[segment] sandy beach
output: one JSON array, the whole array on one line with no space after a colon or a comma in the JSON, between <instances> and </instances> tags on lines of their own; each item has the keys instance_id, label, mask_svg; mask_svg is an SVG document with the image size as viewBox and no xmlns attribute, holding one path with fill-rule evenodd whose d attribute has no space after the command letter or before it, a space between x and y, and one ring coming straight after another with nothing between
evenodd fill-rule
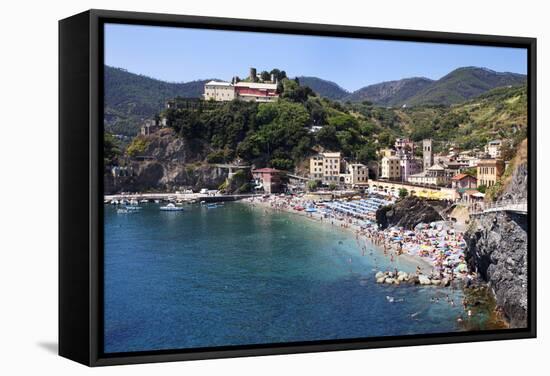
<instances>
[{"instance_id":1,"label":"sandy beach","mask_svg":"<svg viewBox=\"0 0 550 376\"><path fill-rule=\"evenodd\" d=\"M311 220L326 226L334 227L354 235L356 239L363 256L371 255L370 250L376 250L376 257L383 257L396 264L403 262L411 265L424 275L431 275L434 271L434 265L428 260L422 257L398 251L398 246L377 239L374 231L367 231L361 227L359 221L349 218L340 218L336 217L326 218L320 211L312 212L307 212L304 210L295 210L290 206L281 204L281 200L276 196L272 196L268 199L262 198L253 198L240 201L246 204L264 210L284 212Z\"/></svg>"}]
</instances>

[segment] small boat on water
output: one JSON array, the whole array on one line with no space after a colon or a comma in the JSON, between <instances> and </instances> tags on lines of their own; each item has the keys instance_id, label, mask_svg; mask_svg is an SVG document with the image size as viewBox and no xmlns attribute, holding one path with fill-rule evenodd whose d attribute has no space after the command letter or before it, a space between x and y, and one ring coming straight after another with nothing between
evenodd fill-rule
<instances>
[{"instance_id":1,"label":"small boat on water","mask_svg":"<svg viewBox=\"0 0 550 376\"><path fill-rule=\"evenodd\" d=\"M150 201L147 199L144 199L140 200L140 203L147 203Z\"/></svg>"},{"instance_id":2,"label":"small boat on water","mask_svg":"<svg viewBox=\"0 0 550 376\"><path fill-rule=\"evenodd\" d=\"M112 206L113 205L118 205L119 203L119 201L115 199L114 199L110 202Z\"/></svg>"},{"instance_id":3,"label":"small boat on water","mask_svg":"<svg viewBox=\"0 0 550 376\"><path fill-rule=\"evenodd\" d=\"M155 199L154 202L158 204L159 202L160 204L160 200L159 199Z\"/></svg>"},{"instance_id":4,"label":"small boat on water","mask_svg":"<svg viewBox=\"0 0 550 376\"><path fill-rule=\"evenodd\" d=\"M185 209L181 207L178 207L172 203L170 203L165 206L161 206L160 209L162 211L182 211Z\"/></svg>"},{"instance_id":5,"label":"small boat on water","mask_svg":"<svg viewBox=\"0 0 550 376\"><path fill-rule=\"evenodd\" d=\"M138 211L142 209L141 207L137 206L133 205L135 206L126 206L125 209L129 211Z\"/></svg>"},{"instance_id":6,"label":"small boat on water","mask_svg":"<svg viewBox=\"0 0 550 376\"><path fill-rule=\"evenodd\" d=\"M208 204L205 206L209 209L218 208L216 207L221 206L215 203L210 203L212 204Z\"/></svg>"}]
</instances>

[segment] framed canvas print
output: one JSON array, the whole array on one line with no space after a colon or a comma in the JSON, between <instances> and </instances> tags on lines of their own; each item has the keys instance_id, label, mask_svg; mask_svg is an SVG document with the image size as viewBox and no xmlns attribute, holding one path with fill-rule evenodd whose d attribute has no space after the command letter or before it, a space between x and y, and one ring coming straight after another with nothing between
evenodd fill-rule
<instances>
[{"instance_id":1,"label":"framed canvas print","mask_svg":"<svg viewBox=\"0 0 550 376\"><path fill-rule=\"evenodd\" d=\"M536 41L530 38L447 33L94 10L90 10L59 22L60 147L59 354L89 366L523 338L536 336L535 217Z\"/></svg>"}]
</instances>

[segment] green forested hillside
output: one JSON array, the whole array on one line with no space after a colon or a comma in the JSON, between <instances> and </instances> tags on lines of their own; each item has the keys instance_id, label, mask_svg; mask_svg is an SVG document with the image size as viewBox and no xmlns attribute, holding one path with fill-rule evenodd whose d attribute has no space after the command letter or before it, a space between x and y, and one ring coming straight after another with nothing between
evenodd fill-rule
<instances>
[{"instance_id":1,"label":"green forested hillside","mask_svg":"<svg viewBox=\"0 0 550 376\"><path fill-rule=\"evenodd\" d=\"M482 68L469 67L458 69L437 81L421 78L404 79L368 86L351 94L333 82L314 77L298 77L300 85L309 87L320 96L328 99L354 103L371 102L379 106L388 106L401 107L404 103L409 107L423 107L427 105L447 105L461 103L496 87L520 85L525 82L525 76L511 73L499 73ZM122 69L105 66L105 129L109 132L133 136L137 133L143 120L152 117L162 109L166 100L176 97L186 97L199 98L203 92L206 80L200 80L184 83L169 83L141 75L134 74Z\"/></svg>"},{"instance_id":2,"label":"green forested hillside","mask_svg":"<svg viewBox=\"0 0 550 376\"><path fill-rule=\"evenodd\" d=\"M377 84L367 86L356 91L344 99L346 100L356 102L365 101L369 101L382 106L400 106L406 103L411 98L415 96L420 91L433 83L433 81L426 78L420 77L418 78L409 78L400 80L384 82Z\"/></svg>"},{"instance_id":3,"label":"green forested hillside","mask_svg":"<svg viewBox=\"0 0 550 376\"><path fill-rule=\"evenodd\" d=\"M480 95L490 90L500 87L524 85L526 82L526 76L518 74L503 72L496 72L488 69L475 67L463 67L455 70L428 86L409 99L406 103L410 106L437 104L443 104L447 105L460 103Z\"/></svg>"},{"instance_id":4,"label":"green forested hillside","mask_svg":"<svg viewBox=\"0 0 550 376\"><path fill-rule=\"evenodd\" d=\"M496 72L485 68L473 67L463 67L455 70L438 80L431 80L424 78L414 78L385 82L368 86L356 91L344 99L352 101L369 101L379 105L388 106L399 106L446 105L458 104L499 87L524 85L526 81L526 75L503 72Z\"/></svg>"},{"instance_id":5,"label":"green forested hillside","mask_svg":"<svg viewBox=\"0 0 550 376\"><path fill-rule=\"evenodd\" d=\"M316 77L300 76L298 79L301 85L309 86L312 90L322 97L327 98L333 100L341 100L349 96L351 94L347 91L334 82L322 79Z\"/></svg>"},{"instance_id":6,"label":"green forested hillside","mask_svg":"<svg viewBox=\"0 0 550 376\"><path fill-rule=\"evenodd\" d=\"M509 139L517 143L526 137L526 87L499 88L462 104L453 106L425 106L395 109L377 106L367 103L354 103L344 104L316 96L314 92L298 85L293 80L284 80L284 91L277 102L265 103L234 101L197 110L184 108L163 110L169 125L181 137L204 150L190 150L189 152L208 156L207 161L213 163L226 162L239 158L259 166L270 166L287 170L291 170L309 156L320 150L341 151L344 156L364 163L376 159L376 149L393 145L395 137L410 137L416 141L429 137L443 145L453 141L463 148L483 147L489 140L497 138ZM322 125L321 129L316 132L310 131L313 125Z\"/></svg>"},{"instance_id":7,"label":"green forested hillside","mask_svg":"<svg viewBox=\"0 0 550 376\"><path fill-rule=\"evenodd\" d=\"M395 113L399 116L402 130L413 139L418 141L423 138L430 137L440 141L453 141L457 143L463 148L481 147L493 139L510 139L517 143L526 137L527 119L527 95L525 86L497 88L475 98L454 106L423 106L396 110Z\"/></svg>"},{"instance_id":8,"label":"green forested hillside","mask_svg":"<svg viewBox=\"0 0 550 376\"><path fill-rule=\"evenodd\" d=\"M134 74L122 69L105 66L105 127L108 131L132 136L136 134L140 122L144 119L152 117L162 109L166 100L177 96L186 97L200 97L204 90L204 84L208 80L195 81L184 83L170 83L154 79L146 76Z\"/></svg>"}]
</instances>

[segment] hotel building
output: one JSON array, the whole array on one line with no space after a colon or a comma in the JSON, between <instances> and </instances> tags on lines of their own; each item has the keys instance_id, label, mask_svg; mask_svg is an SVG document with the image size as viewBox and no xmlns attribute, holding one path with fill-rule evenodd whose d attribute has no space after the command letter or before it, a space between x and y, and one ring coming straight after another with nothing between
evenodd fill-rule
<instances>
[{"instance_id":1,"label":"hotel building","mask_svg":"<svg viewBox=\"0 0 550 376\"><path fill-rule=\"evenodd\" d=\"M484 185L482 186L490 187L494 185L500 178L504 172L505 168L504 160L498 159L484 159L479 161L477 168L477 180L478 186Z\"/></svg>"}]
</instances>

